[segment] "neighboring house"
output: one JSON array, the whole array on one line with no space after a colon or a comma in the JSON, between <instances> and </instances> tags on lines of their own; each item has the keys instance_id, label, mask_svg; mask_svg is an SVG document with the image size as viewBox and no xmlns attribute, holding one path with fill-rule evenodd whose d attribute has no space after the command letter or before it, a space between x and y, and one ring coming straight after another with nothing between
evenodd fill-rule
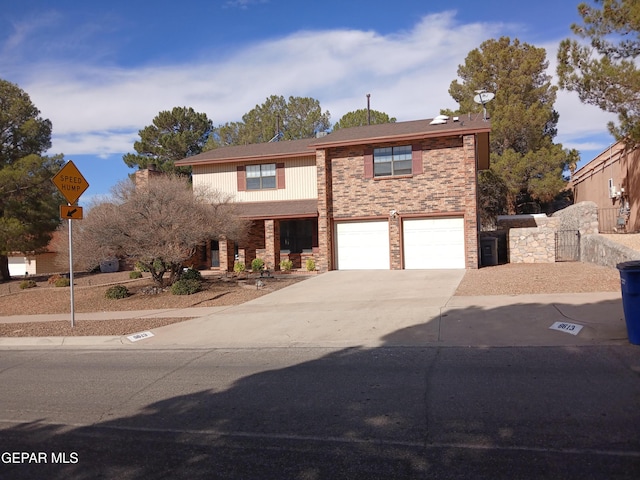
<instances>
[{"instance_id":1,"label":"neighboring house","mask_svg":"<svg viewBox=\"0 0 640 480\"><path fill-rule=\"evenodd\" d=\"M598 205L599 227L600 233L631 233L640 231L640 148L627 150L622 142L616 142L592 160L573 173L571 179L573 186L575 203L586 201L592 201Z\"/></svg>"},{"instance_id":2,"label":"neighboring house","mask_svg":"<svg viewBox=\"0 0 640 480\"><path fill-rule=\"evenodd\" d=\"M50 242L43 253L26 255L19 253L10 254L8 258L9 262L9 272L12 277L47 274L58 272L61 270L55 263L57 255L52 246L53 242ZM52 234L55 238L61 233L57 231Z\"/></svg>"},{"instance_id":3,"label":"neighboring house","mask_svg":"<svg viewBox=\"0 0 640 480\"><path fill-rule=\"evenodd\" d=\"M262 258L269 268L279 269L280 259L292 259L296 268L304 267L306 258L313 258L318 270L351 269L404 269L475 268L479 267L477 200L476 196L477 170L488 168L490 123L475 115L435 122L424 120L341 129L318 138L219 148L175 162L179 166L192 166L194 186L204 185L233 196L241 216L252 221L248 239L238 245L222 239L212 242L206 256L208 266L228 271L233 268L234 256L248 265L256 257Z\"/></svg>"}]
</instances>

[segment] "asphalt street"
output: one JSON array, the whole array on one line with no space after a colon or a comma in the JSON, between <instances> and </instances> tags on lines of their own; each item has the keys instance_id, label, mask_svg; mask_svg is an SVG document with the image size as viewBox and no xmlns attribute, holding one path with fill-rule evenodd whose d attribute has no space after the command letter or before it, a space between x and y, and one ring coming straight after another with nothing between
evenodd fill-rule
<instances>
[{"instance_id":1,"label":"asphalt street","mask_svg":"<svg viewBox=\"0 0 640 480\"><path fill-rule=\"evenodd\" d=\"M583 479L638 478L640 471L640 357L636 346L625 345L539 347L403 347L178 349L168 350L71 350L0 350L0 478L94 479L99 478L139 479L169 478L277 479L542 478Z\"/></svg>"}]
</instances>

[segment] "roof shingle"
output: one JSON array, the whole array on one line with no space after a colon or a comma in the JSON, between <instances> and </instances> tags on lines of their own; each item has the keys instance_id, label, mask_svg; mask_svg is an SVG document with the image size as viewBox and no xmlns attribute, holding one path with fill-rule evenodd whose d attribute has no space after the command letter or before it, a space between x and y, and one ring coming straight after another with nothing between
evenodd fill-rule
<instances>
[{"instance_id":1,"label":"roof shingle","mask_svg":"<svg viewBox=\"0 0 640 480\"><path fill-rule=\"evenodd\" d=\"M184 166L217 163L231 163L270 159L274 160L295 157L315 155L315 149L359 144L395 141L444 136L466 133L490 132L491 126L490 122L482 118L482 114L461 115L457 122L450 118L445 124L437 125L431 125L431 119L381 124L339 129L319 138L315 138L234 146L222 147L189 157L176 162L176 166Z\"/></svg>"}]
</instances>

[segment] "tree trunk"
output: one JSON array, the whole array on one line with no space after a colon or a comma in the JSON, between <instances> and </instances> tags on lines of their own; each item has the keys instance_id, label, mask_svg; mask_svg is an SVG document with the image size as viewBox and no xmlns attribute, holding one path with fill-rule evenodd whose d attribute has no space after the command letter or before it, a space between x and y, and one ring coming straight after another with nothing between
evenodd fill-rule
<instances>
[{"instance_id":1,"label":"tree trunk","mask_svg":"<svg viewBox=\"0 0 640 480\"><path fill-rule=\"evenodd\" d=\"M170 269L170 275L168 283L169 285L173 285L178 279L179 281L182 271L182 265L180 264L171 264Z\"/></svg>"},{"instance_id":2,"label":"tree trunk","mask_svg":"<svg viewBox=\"0 0 640 480\"><path fill-rule=\"evenodd\" d=\"M164 277L165 270L157 270L151 267L150 272L153 280L155 284L159 287L164 287L164 281L163 277Z\"/></svg>"},{"instance_id":3,"label":"tree trunk","mask_svg":"<svg viewBox=\"0 0 640 480\"><path fill-rule=\"evenodd\" d=\"M9 281L11 278L9 271L8 260L8 256L4 255L0 255L0 281L4 282L5 281Z\"/></svg>"}]
</instances>

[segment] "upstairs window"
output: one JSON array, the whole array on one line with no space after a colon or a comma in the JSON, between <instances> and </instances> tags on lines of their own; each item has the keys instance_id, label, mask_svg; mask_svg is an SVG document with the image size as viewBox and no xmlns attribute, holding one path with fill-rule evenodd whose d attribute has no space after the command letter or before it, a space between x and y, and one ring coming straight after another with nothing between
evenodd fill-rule
<instances>
[{"instance_id":1,"label":"upstairs window","mask_svg":"<svg viewBox=\"0 0 640 480\"><path fill-rule=\"evenodd\" d=\"M373 164L375 177L383 176L406 175L412 175L412 145L400 146L380 148L373 149Z\"/></svg>"},{"instance_id":2,"label":"upstairs window","mask_svg":"<svg viewBox=\"0 0 640 480\"><path fill-rule=\"evenodd\" d=\"M276 188L276 164L263 164L261 165L246 165L246 186L247 190L274 189Z\"/></svg>"}]
</instances>

